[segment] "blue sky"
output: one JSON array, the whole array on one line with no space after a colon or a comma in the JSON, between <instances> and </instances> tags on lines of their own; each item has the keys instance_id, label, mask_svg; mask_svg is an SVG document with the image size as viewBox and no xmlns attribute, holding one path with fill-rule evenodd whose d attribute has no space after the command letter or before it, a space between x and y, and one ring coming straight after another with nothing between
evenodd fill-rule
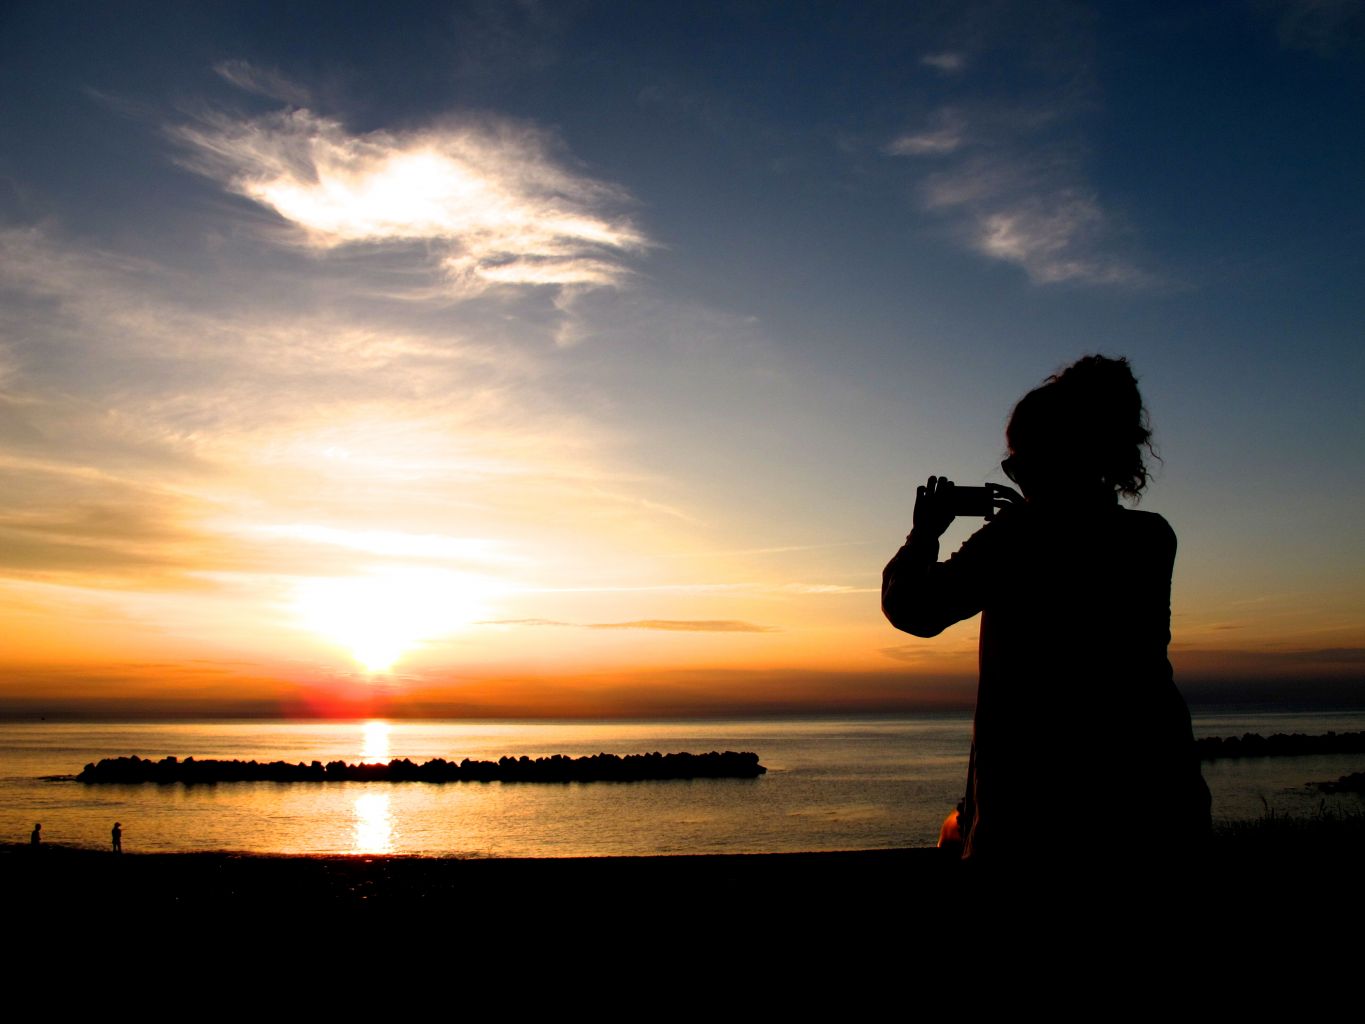
<instances>
[{"instance_id":1,"label":"blue sky","mask_svg":"<svg viewBox=\"0 0 1365 1024\"><path fill-rule=\"evenodd\" d=\"M193 658L215 666L225 692L345 677L367 658L428 691L439 682L575 674L817 670L857 681L971 676L972 623L931 644L895 635L876 611L876 577L907 528L914 485L931 473L998 481L1004 419L1020 394L1085 352L1128 355L1140 375L1164 461L1143 506L1164 513L1179 533L1173 657L1187 676L1360 679L1365 622L1361 385L1365 20L1359 2L1242 3L648 4L10 4L0 16L0 424L8 492L3 608L51 639L13 671L21 691L39 670L95 671L61 651L57 621L84 623L103 666ZM373 640L365 657L348 641L397 590L414 589L462 610Z\"/></svg>"}]
</instances>

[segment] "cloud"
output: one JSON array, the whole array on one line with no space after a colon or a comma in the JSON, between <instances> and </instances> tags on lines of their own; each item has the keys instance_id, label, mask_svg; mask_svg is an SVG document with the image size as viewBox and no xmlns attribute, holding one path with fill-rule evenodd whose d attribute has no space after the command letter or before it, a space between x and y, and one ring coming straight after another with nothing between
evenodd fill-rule
<instances>
[{"instance_id":1,"label":"cloud","mask_svg":"<svg viewBox=\"0 0 1365 1024\"><path fill-rule=\"evenodd\" d=\"M1286 651L1286 657L1292 658L1297 657L1316 664L1327 665L1365 665L1365 647L1320 647L1315 650Z\"/></svg>"},{"instance_id":2,"label":"cloud","mask_svg":"<svg viewBox=\"0 0 1365 1024\"><path fill-rule=\"evenodd\" d=\"M923 131L899 136L884 148L892 156L936 160L936 168L919 179L918 190L921 208L946 220L959 242L985 256L1021 267L1035 284L1140 284L1149 277L1120 252L1119 229L1087 181L1077 146L1051 137L1067 113L1043 108L1022 110L980 109L970 123L960 109L944 107L934 114Z\"/></svg>"},{"instance_id":3,"label":"cloud","mask_svg":"<svg viewBox=\"0 0 1365 1024\"><path fill-rule=\"evenodd\" d=\"M1308 648L1274 652L1274 656L1290 660L1299 660L1313 664L1352 666L1365 666L1365 648L1357 647L1334 647L1332 648Z\"/></svg>"},{"instance_id":4,"label":"cloud","mask_svg":"<svg viewBox=\"0 0 1365 1024\"><path fill-rule=\"evenodd\" d=\"M389 530L349 530L313 524L284 524L257 527L258 532L274 537L289 538L394 558L439 561L503 562L509 560L499 541L482 538L457 537L438 534L421 534Z\"/></svg>"},{"instance_id":5,"label":"cloud","mask_svg":"<svg viewBox=\"0 0 1365 1024\"><path fill-rule=\"evenodd\" d=\"M842 584L834 584L790 583L777 588L786 592L810 595L837 595L863 593L880 593L880 587L858 587Z\"/></svg>"},{"instance_id":6,"label":"cloud","mask_svg":"<svg viewBox=\"0 0 1365 1024\"><path fill-rule=\"evenodd\" d=\"M231 84L245 91L298 106L305 106L311 101L308 91L275 71L257 67L243 60L225 60L215 65L213 70Z\"/></svg>"},{"instance_id":7,"label":"cloud","mask_svg":"<svg viewBox=\"0 0 1365 1024\"><path fill-rule=\"evenodd\" d=\"M476 625L521 626L546 626L569 627L577 624L544 618L521 618L515 619L481 620L474 623Z\"/></svg>"},{"instance_id":8,"label":"cloud","mask_svg":"<svg viewBox=\"0 0 1365 1024\"><path fill-rule=\"evenodd\" d=\"M738 620L663 620L657 619L596 623L576 623L540 618L518 619L486 620L476 624L482 625L551 626L603 630L651 630L671 632L769 633L779 631L775 628Z\"/></svg>"},{"instance_id":9,"label":"cloud","mask_svg":"<svg viewBox=\"0 0 1365 1024\"><path fill-rule=\"evenodd\" d=\"M886 153L896 156L931 156L951 153L962 147L966 141L966 121L952 108L945 108L935 113L929 126L922 132L903 135L893 140L885 148Z\"/></svg>"},{"instance_id":10,"label":"cloud","mask_svg":"<svg viewBox=\"0 0 1365 1024\"><path fill-rule=\"evenodd\" d=\"M964 668L975 668L977 651L975 647L958 649L936 647L923 644L904 644L891 647L879 648L879 653L892 660L915 664L928 664L938 666L949 664Z\"/></svg>"},{"instance_id":11,"label":"cloud","mask_svg":"<svg viewBox=\"0 0 1365 1024\"><path fill-rule=\"evenodd\" d=\"M944 51L924 54L920 59L921 64L946 75L953 75L962 72L965 68L967 63L965 54L954 51Z\"/></svg>"},{"instance_id":12,"label":"cloud","mask_svg":"<svg viewBox=\"0 0 1365 1024\"><path fill-rule=\"evenodd\" d=\"M1260 647L1234 647L1193 645L1176 641L1171 646L1171 658L1176 667L1178 680L1186 673L1198 678L1254 679L1266 677L1293 679L1345 678L1365 682L1365 647L1352 645L1328 646L1277 644Z\"/></svg>"},{"instance_id":13,"label":"cloud","mask_svg":"<svg viewBox=\"0 0 1365 1024\"><path fill-rule=\"evenodd\" d=\"M910 662L916 662L921 660L922 649L911 645L901 645L896 647L880 648L879 653L894 660Z\"/></svg>"},{"instance_id":14,"label":"cloud","mask_svg":"<svg viewBox=\"0 0 1365 1024\"><path fill-rule=\"evenodd\" d=\"M432 253L454 291L468 295L496 286L605 287L619 284L629 272L624 260L652 244L620 211L630 202L623 190L573 171L554 155L551 138L531 128L496 119L451 123L419 131L352 134L339 122L300 108L246 120L216 114L169 130L188 149L187 166L276 213L297 229L296 242L323 251L350 246L411 245Z\"/></svg>"},{"instance_id":15,"label":"cloud","mask_svg":"<svg viewBox=\"0 0 1365 1024\"><path fill-rule=\"evenodd\" d=\"M628 523L636 544L653 549L679 514L651 498L659 480L610 458L611 434L554 391L531 324L508 317L542 301L459 304L434 317L418 303L377 299L355 286L370 260L320 261L285 250L264 267L254 238L218 248L211 276L66 241L49 227L0 231L0 487L7 497L0 518L0 578L49 581L101 590L200 589L255 575L264 594L286 576L332 576L396 560L468 563L517 580L552 549L555 569L541 583L589 578L566 565L568 540ZM557 510L553 528L544 524L546 508Z\"/></svg>"},{"instance_id":16,"label":"cloud","mask_svg":"<svg viewBox=\"0 0 1365 1024\"><path fill-rule=\"evenodd\" d=\"M842 584L794 582L783 583L754 581L750 580L720 583L674 583L619 586L598 586L539 588L540 592L551 593L618 593L663 592L690 594L733 593L823 595L841 595L863 593L880 593L880 586L854 586Z\"/></svg>"},{"instance_id":17,"label":"cloud","mask_svg":"<svg viewBox=\"0 0 1365 1024\"><path fill-rule=\"evenodd\" d=\"M1089 283L1122 283L1135 281L1138 272L1125 262L1102 254L1102 239L1107 227L1106 216L1093 195L1061 188L1053 193L1022 200L1006 207L979 213L974 245L984 254L1021 266L1035 282L1047 284L1074 280Z\"/></svg>"},{"instance_id":18,"label":"cloud","mask_svg":"<svg viewBox=\"0 0 1365 1024\"><path fill-rule=\"evenodd\" d=\"M944 81L923 83L941 93L881 147L886 155L906 160L921 209L942 226L951 241L984 257L1020 268L1034 284L1139 285L1151 280L1133 259L1124 219L1100 193L1089 172L1084 126L1101 109L1102 89L1095 72L1099 49L1093 17L1084 7L1061 1L1026 5L962 4L943 20L939 44L921 55L920 64L939 73Z\"/></svg>"},{"instance_id":19,"label":"cloud","mask_svg":"<svg viewBox=\"0 0 1365 1024\"><path fill-rule=\"evenodd\" d=\"M0 487L8 496L0 517L0 575L58 582L74 579L97 579L106 586L185 586L184 562L208 557L214 541L188 525L192 503L176 495L113 480L99 480L0 462Z\"/></svg>"},{"instance_id":20,"label":"cloud","mask_svg":"<svg viewBox=\"0 0 1365 1024\"><path fill-rule=\"evenodd\" d=\"M777 632L775 628L737 620L637 620L633 621L610 623L592 623L587 626L592 629L634 629L689 632L737 632L756 633Z\"/></svg>"}]
</instances>

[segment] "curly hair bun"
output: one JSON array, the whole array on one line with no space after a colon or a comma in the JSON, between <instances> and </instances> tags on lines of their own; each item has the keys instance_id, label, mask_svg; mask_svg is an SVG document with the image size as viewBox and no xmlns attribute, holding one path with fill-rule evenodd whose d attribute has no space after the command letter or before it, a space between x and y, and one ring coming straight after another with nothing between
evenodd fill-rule
<instances>
[{"instance_id":1,"label":"curly hair bun","mask_svg":"<svg viewBox=\"0 0 1365 1024\"><path fill-rule=\"evenodd\" d=\"M1135 499L1147 485L1149 474L1143 451L1153 454L1150 426L1136 378L1127 359L1088 355L1073 363L1024 396L1015 408L1006 433L1011 452L1083 480L1093 481Z\"/></svg>"}]
</instances>

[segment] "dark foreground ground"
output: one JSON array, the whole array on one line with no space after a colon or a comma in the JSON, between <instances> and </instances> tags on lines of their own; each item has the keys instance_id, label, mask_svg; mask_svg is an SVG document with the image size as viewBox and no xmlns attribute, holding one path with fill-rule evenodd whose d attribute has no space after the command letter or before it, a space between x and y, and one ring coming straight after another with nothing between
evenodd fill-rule
<instances>
[{"instance_id":1,"label":"dark foreground ground","mask_svg":"<svg viewBox=\"0 0 1365 1024\"><path fill-rule=\"evenodd\" d=\"M936 849L746 855L537 859L468 859L397 856L272 856L230 853L124 853L56 846L0 845L0 897L11 912L116 918L162 913L268 916L327 911L365 912L371 909L457 914L471 921L631 919L644 910L691 919L713 915L782 915L795 907L854 922L907 903L927 912L952 914L987 893L1043 901L1102 893L1108 898L1192 897L1210 905L1220 900L1316 905L1356 898L1365 868L1365 815L1346 818L1272 819L1221 828L1205 851L1178 858L1172 865L1111 862L1077 851L1057 851L1013 874L991 874L957 862Z\"/></svg>"},{"instance_id":2,"label":"dark foreground ground","mask_svg":"<svg viewBox=\"0 0 1365 1024\"><path fill-rule=\"evenodd\" d=\"M1183 857L1168 872L1148 863L1101 862L1061 850L1011 873L986 874L927 849L739 856L469 860L391 856L281 857L226 853L144 854L0 845L0 898L4 911L9 992L48 1008L107 1013L125 1006L196 1021L242 1011L271 1017L408 1013L413 1004L515 1019L583 1012L609 1019L873 1019L961 1013L963 998L1003 999L1002 1011L1052 1010L1061 991L1074 1006L1170 1004L1197 996L1219 1002L1230 989L1261 1000L1308 977L1335 984L1357 971L1365 841L1365 816L1351 820L1273 821L1221 831L1202 855Z\"/></svg>"},{"instance_id":3,"label":"dark foreground ground","mask_svg":"<svg viewBox=\"0 0 1365 1024\"><path fill-rule=\"evenodd\" d=\"M239 913L247 908L269 913L288 906L302 912L327 908L443 910L479 919L511 914L534 916L633 914L645 905L699 914L708 908L776 906L795 901L866 901L899 889L917 879L938 889L951 884L957 868L933 849L759 855L526 859L467 859L400 856L270 856L228 853L122 854L47 845L35 851L18 844L0 847L0 876L7 902L68 911L146 912L158 909Z\"/></svg>"}]
</instances>

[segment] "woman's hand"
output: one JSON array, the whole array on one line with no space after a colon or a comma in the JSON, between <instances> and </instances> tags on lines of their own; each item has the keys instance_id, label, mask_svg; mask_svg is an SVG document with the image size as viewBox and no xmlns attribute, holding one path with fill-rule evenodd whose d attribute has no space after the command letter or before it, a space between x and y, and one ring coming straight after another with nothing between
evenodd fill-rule
<instances>
[{"instance_id":1,"label":"woman's hand","mask_svg":"<svg viewBox=\"0 0 1365 1024\"><path fill-rule=\"evenodd\" d=\"M992 492L992 504L995 508L995 514L1002 510L1025 503L1025 498L1017 491L1005 485L987 482L985 486ZM993 519L993 515L986 517Z\"/></svg>"},{"instance_id":2,"label":"woman's hand","mask_svg":"<svg viewBox=\"0 0 1365 1024\"><path fill-rule=\"evenodd\" d=\"M915 505L913 515L913 528L915 532L937 539L944 533L955 518L952 510L954 485L950 479L930 476L925 485L917 488Z\"/></svg>"}]
</instances>

